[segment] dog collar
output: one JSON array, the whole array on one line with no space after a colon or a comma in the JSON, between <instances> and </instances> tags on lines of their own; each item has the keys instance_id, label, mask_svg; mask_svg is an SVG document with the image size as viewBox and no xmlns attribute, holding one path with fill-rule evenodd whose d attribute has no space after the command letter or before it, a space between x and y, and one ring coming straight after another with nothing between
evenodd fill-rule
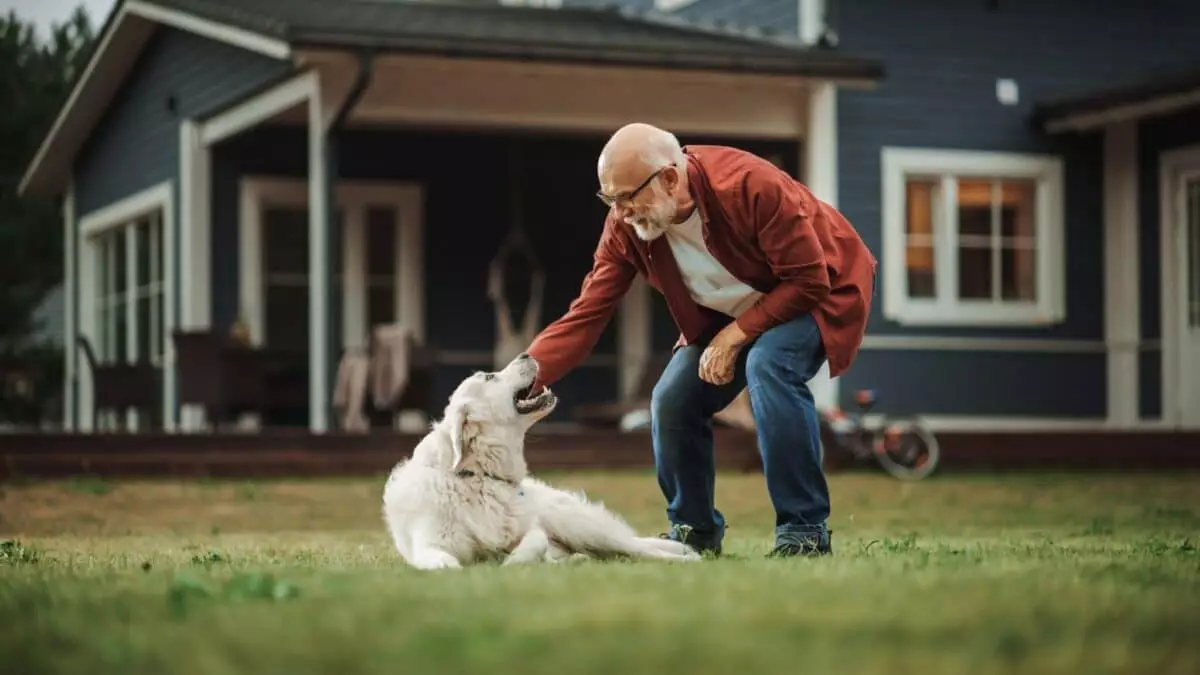
<instances>
[{"instance_id":1,"label":"dog collar","mask_svg":"<svg viewBox=\"0 0 1200 675\"><path fill-rule=\"evenodd\" d=\"M457 477L474 477L478 475L495 481L502 482L514 487L519 487L519 483L516 481L486 472L477 472L467 469L461 469L456 472Z\"/></svg>"}]
</instances>

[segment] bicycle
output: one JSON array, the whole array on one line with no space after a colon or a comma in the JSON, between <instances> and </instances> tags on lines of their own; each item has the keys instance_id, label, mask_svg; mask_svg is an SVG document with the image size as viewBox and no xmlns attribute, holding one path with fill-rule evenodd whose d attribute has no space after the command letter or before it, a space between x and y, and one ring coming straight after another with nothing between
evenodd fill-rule
<instances>
[{"instance_id":1,"label":"bicycle","mask_svg":"<svg viewBox=\"0 0 1200 675\"><path fill-rule=\"evenodd\" d=\"M821 434L821 460L824 464L826 443L830 443L835 451L850 456L856 463L874 462L895 478L912 481L924 479L934 471L939 463L940 453L936 437L924 422L915 416L878 414L878 422L868 424L864 418L877 401L875 390L858 390L855 395L858 412L848 413L839 407L820 412Z\"/></svg>"}]
</instances>

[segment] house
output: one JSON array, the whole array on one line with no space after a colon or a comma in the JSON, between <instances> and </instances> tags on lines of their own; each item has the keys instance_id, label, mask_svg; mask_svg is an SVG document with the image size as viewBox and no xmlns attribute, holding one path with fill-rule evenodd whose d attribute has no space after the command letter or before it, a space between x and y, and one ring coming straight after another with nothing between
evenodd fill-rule
<instances>
[{"instance_id":1,"label":"house","mask_svg":"<svg viewBox=\"0 0 1200 675\"><path fill-rule=\"evenodd\" d=\"M901 3L884 0L625 0L627 5L657 8L705 25L742 24L827 47L826 51L880 61L886 73L871 89L838 87L834 104L837 185L821 194L838 205L880 258L879 295L859 358L833 389L848 406L853 389L877 388L887 411L919 414L946 431L1200 429L1200 115L1200 5L1184 0L1125 1L1057 0L913 0Z\"/></svg>"},{"instance_id":2,"label":"house","mask_svg":"<svg viewBox=\"0 0 1200 675\"><path fill-rule=\"evenodd\" d=\"M22 180L21 191L64 197L67 342L85 335L103 360L149 357L162 367L164 426L194 431L203 416L181 405L172 335L176 329L226 331L242 316L254 343L290 355L306 401L297 420L319 434L334 427L329 396L341 347L362 343L375 324L399 321L437 349L439 397L470 371L492 365L496 312L486 293L489 263L514 229L525 231L546 273L543 321L566 309L587 269L604 212L593 196L595 155L610 131L633 119L658 123L691 143L731 143L771 158L845 213L881 260L879 290L861 357L845 376L813 382L818 399L829 406L856 388L878 388L887 411L920 413L945 430L1200 428L1200 316L1198 312L1200 123L1200 41L1194 37L1200 10L1181 0L1102 2L729 0L426 2L343 0L335 11L317 0L123 0L106 22L95 54ZM555 388L565 404L555 418L569 419L571 405L630 396L645 364L676 340L671 317L657 295L641 284L632 290L588 361ZM93 430L88 369L67 349L67 427Z\"/></svg>"}]
</instances>

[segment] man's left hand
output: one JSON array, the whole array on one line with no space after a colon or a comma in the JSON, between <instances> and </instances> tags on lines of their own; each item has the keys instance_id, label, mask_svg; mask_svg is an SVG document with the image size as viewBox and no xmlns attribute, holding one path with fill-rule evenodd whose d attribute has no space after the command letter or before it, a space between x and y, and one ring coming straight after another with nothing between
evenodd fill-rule
<instances>
[{"instance_id":1,"label":"man's left hand","mask_svg":"<svg viewBox=\"0 0 1200 675\"><path fill-rule=\"evenodd\" d=\"M704 381L714 385L722 385L727 384L733 380L737 360L740 350L747 340L746 334L740 329L735 321L729 324L715 336L702 354L699 363L699 377Z\"/></svg>"}]
</instances>

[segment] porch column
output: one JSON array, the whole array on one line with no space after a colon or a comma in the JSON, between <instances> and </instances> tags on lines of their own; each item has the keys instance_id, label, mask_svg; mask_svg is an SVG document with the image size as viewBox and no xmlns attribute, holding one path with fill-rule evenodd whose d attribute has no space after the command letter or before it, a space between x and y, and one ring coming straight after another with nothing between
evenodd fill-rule
<instances>
[{"instance_id":1,"label":"porch column","mask_svg":"<svg viewBox=\"0 0 1200 675\"><path fill-rule=\"evenodd\" d=\"M1136 120L1111 124L1104 131L1104 187L1105 338L1107 355L1107 421L1110 426L1127 428L1136 424L1139 418L1139 366L1140 344L1138 174L1138 138Z\"/></svg>"},{"instance_id":2,"label":"porch column","mask_svg":"<svg viewBox=\"0 0 1200 675\"><path fill-rule=\"evenodd\" d=\"M64 279L63 286L64 310L63 352L64 356L63 411L64 417L62 422L64 431L73 431L77 430L78 388L77 366L78 362L77 329L77 320L78 278L76 266L76 255L78 231L75 208L74 185L73 180L68 186L63 200L62 211L64 234Z\"/></svg>"},{"instance_id":3,"label":"porch column","mask_svg":"<svg viewBox=\"0 0 1200 675\"><path fill-rule=\"evenodd\" d=\"M309 167L309 263L310 277L309 300L309 400L310 430L316 433L324 433L329 429L330 373L331 366L330 351L330 298L332 282L330 270L330 260L332 240L330 229L330 178L327 165L325 112L319 86L308 99Z\"/></svg>"},{"instance_id":4,"label":"porch column","mask_svg":"<svg viewBox=\"0 0 1200 675\"><path fill-rule=\"evenodd\" d=\"M808 92L809 100L806 122L806 136L801 145L802 156L800 166L804 167L804 181L817 198L836 208L838 201L838 181L837 94L836 85L831 82L820 82L813 85ZM825 363L809 383L817 407L822 409L836 406L838 397L838 381L830 378L828 363Z\"/></svg>"}]
</instances>

